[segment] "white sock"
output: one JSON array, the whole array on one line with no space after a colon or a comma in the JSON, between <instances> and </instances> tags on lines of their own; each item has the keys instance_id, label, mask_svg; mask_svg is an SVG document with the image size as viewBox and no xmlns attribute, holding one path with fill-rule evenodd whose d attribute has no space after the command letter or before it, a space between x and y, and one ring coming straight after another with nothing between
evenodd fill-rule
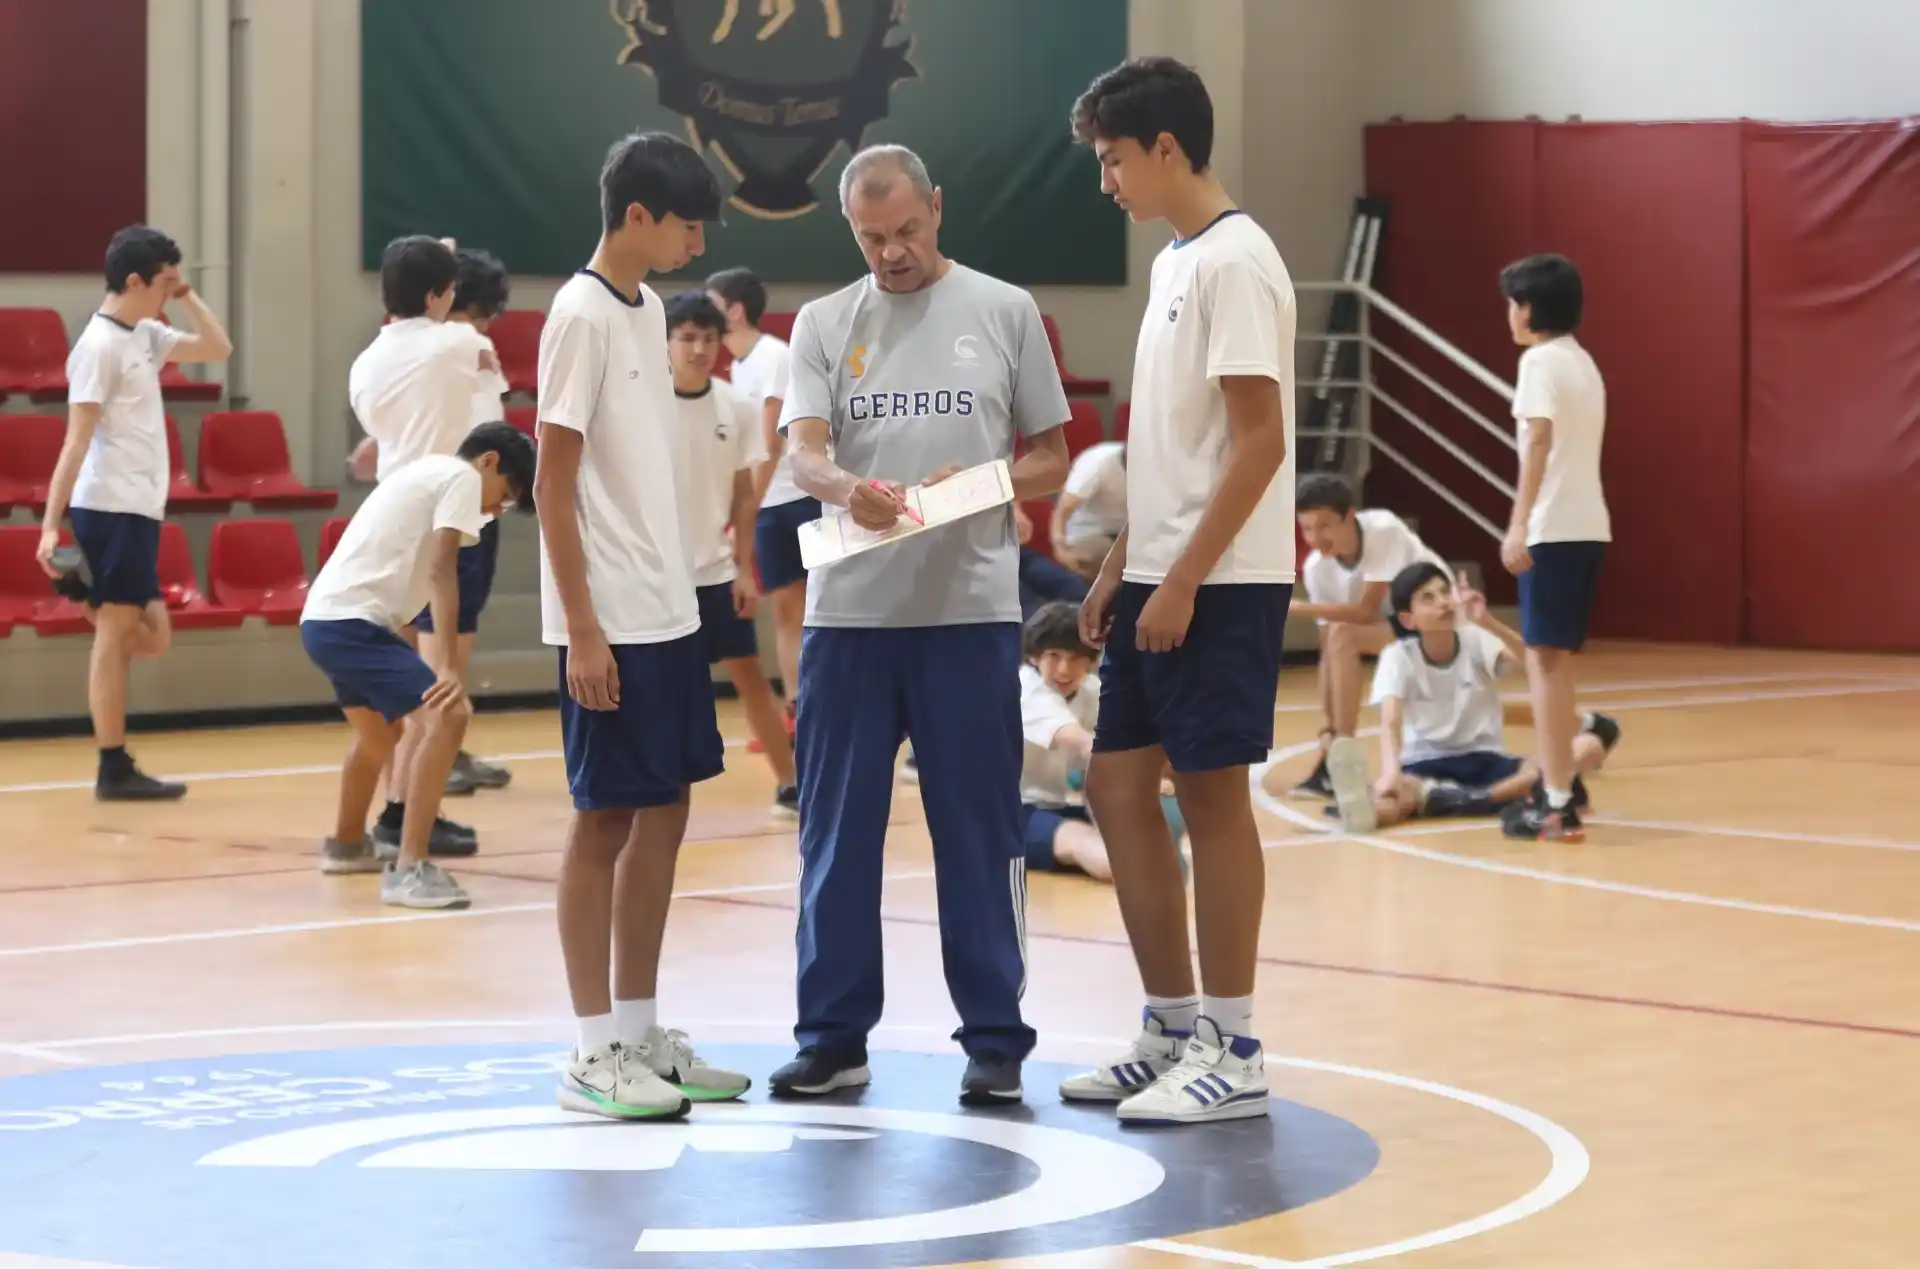
<instances>
[{"instance_id":1,"label":"white sock","mask_svg":"<svg viewBox=\"0 0 1920 1269\"><path fill-rule=\"evenodd\" d=\"M1579 717L1579 730L1583 733L1591 732L1595 725L1595 714L1591 712L1584 712Z\"/></svg>"},{"instance_id":2,"label":"white sock","mask_svg":"<svg viewBox=\"0 0 1920 1269\"><path fill-rule=\"evenodd\" d=\"M1149 995L1147 999L1147 1007L1150 1013L1160 1021L1164 1030L1188 1034L1192 1032L1200 1011L1200 1001L1198 996L1192 995L1176 998L1162 998Z\"/></svg>"},{"instance_id":3,"label":"white sock","mask_svg":"<svg viewBox=\"0 0 1920 1269\"><path fill-rule=\"evenodd\" d=\"M625 1046L635 1046L645 1042L651 1029L656 1023L657 1014L655 999L629 1001L615 1000L613 1017L616 1021L619 1041Z\"/></svg>"},{"instance_id":4,"label":"white sock","mask_svg":"<svg viewBox=\"0 0 1920 1269\"><path fill-rule=\"evenodd\" d=\"M1250 1036L1253 997L1249 996L1230 998L1203 996L1201 1013L1213 1021L1225 1037Z\"/></svg>"},{"instance_id":5,"label":"white sock","mask_svg":"<svg viewBox=\"0 0 1920 1269\"><path fill-rule=\"evenodd\" d=\"M1568 808L1571 797L1570 791L1550 788L1546 788L1549 809L1557 811L1562 811Z\"/></svg>"},{"instance_id":6,"label":"white sock","mask_svg":"<svg viewBox=\"0 0 1920 1269\"><path fill-rule=\"evenodd\" d=\"M620 1038L614 1013L578 1017L578 1053L582 1058L617 1042Z\"/></svg>"}]
</instances>

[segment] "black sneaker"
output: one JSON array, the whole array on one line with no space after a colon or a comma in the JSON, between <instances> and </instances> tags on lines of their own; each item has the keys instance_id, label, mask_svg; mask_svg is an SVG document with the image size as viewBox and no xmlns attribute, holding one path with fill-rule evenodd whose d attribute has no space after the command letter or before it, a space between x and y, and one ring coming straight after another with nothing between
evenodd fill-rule
<instances>
[{"instance_id":1,"label":"black sneaker","mask_svg":"<svg viewBox=\"0 0 1920 1269\"><path fill-rule=\"evenodd\" d=\"M1487 817L1499 814L1499 808L1491 799L1486 789L1468 787L1445 781L1437 781L1427 791L1422 811L1423 816L1431 818L1462 817Z\"/></svg>"},{"instance_id":2,"label":"black sneaker","mask_svg":"<svg viewBox=\"0 0 1920 1269\"><path fill-rule=\"evenodd\" d=\"M775 812L777 816L797 820L800 812L799 792L796 786L786 786L777 790L775 802Z\"/></svg>"},{"instance_id":3,"label":"black sneaker","mask_svg":"<svg viewBox=\"0 0 1920 1269\"><path fill-rule=\"evenodd\" d=\"M1290 796L1296 798L1314 798L1332 800L1335 795L1324 752L1312 774L1290 791Z\"/></svg>"},{"instance_id":4,"label":"black sneaker","mask_svg":"<svg viewBox=\"0 0 1920 1269\"><path fill-rule=\"evenodd\" d=\"M428 850L430 855L444 857L467 857L475 855L478 849L477 834L470 826L462 825L438 816L430 833ZM402 829L377 822L371 833L376 846L390 848L396 853L401 843Z\"/></svg>"},{"instance_id":5,"label":"black sneaker","mask_svg":"<svg viewBox=\"0 0 1920 1269\"><path fill-rule=\"evenodd\" d=\"M1022 1100L1021 1063L992 1052L971 1055L961 1083L959 1101L964 1107L1002 1107L1020 1104Z\"/></svg>"},{"instance_id":6,"label":"black sneaker","mask_svg":"<svg viewBox=\"0 0 1920 1269\"><path fill-rule=\"evenodd\" d=\"M774 1072L768 1081L772 1097L783 1099L819 1097L841 1089L863 1087L872 1081L864 1049L856 1052L826 1050L817 1046L805 1046L795 1058Z\"/></svg>"},{"instance_id":7,"label":"black sneaker","mask_svg":"<svg viewBox=\"0 0 1920 1269\"><path fill-rule=\"evenodd\" d=\"M183 798L188 788L184 783L158 780L133 767L110 775L102 774L96 780L95 795L97 801L173 801Z\"/></svg>"},{"instance_id":8,"label":"black sneaker","mask_svg":"<svg viewBox=\"0 0 1920 1269\"><path fill-rule=\"evenodd\" d=\"M1576 775L1573 779L1570 792L1572 807L1577 811L1584 811L1590 809L1591 797L1582 777ZM1532 802L1542 807L1546 806L1547 798L1543 779L1537 777L1529 795Z\"/></svg>"},{"instance_id":9,"label":"black sneaker","mask_svg":"<svg viewBox=\"0 0 1920 1269\"><path fill-rule=\"evenodd\" d=\"M1577 809L1572 805L1557 811L1550 809L1544 801L1529 800L1509 805L1502 817L1503 834L1513 839L1579 843L1585 841L1584 827Z\"/></svg>"},{"instance_id":10,"label":"black sneaker","mask_svg":"<svg viewBox=\"0 0 1920 1269\"><path fill-rule=\"evenodd\" d=\"M1587 716L1587 723L1583 730L1597 738L1605 751L1611 753L1621 738L1621 726L1615 718L1595 711Z\"/></svg>"}]
</instances>

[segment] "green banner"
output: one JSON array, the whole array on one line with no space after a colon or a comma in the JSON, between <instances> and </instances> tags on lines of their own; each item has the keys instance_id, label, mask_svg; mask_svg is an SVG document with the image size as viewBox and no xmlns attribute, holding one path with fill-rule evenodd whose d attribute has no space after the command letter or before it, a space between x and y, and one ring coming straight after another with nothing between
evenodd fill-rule
<instances>
[{"instance_id":1,"label":"green banner","mask_svg":"<svg viewBox=\"0 0 1920 1269\"><path fill-rule=\"evenodd\" d=\"M664 129L699 143L729 197L725 225L712 227L698 271L745 264L772 282L839 282L857 276L864 266L838 206L837 179L853 148L889 140L913 147L944 191L943 251L970 266L1018 284L1125 284L1125 216L1099 191L1097 165L1068 136L1068 109L1088 81L1126 56L1127 0L362 0L363 262L373 270L387 241L406 233L432 233L496 252L516 274L563 276L588 259L599 233L597 174L608 145L628 131Z\"/></svg>"}]
</instances>

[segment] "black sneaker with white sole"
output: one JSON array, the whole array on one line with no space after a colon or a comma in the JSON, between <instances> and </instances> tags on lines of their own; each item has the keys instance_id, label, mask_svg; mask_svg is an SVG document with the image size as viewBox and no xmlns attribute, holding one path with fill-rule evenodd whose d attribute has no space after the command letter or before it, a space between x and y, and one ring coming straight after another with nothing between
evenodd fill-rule
<instances>
[{"instance_id":1,"label":"black sneaker with white sole","mask_svg":"<svg viewBox=\"0 0 1920 1269\"><path fill-rule=\"evenodd\" d=\"M467 857L475 855L478 849L477 834L472 827L456 823L443 817L437 817L430 832L428 849L430 855L440 857ZM376 847L389 848L396 856L401 842L401 829L382 822L377 824L371 832Z\"/></svg>"},{"instance_id":2,"label":"black sneaker with white sole","mask_svg":"<svg viewBox=\"0 0 1920 1269\"><path fill-rule=\"evenodd\" d=\"M97 778L95 789L95 800L109 802L140 801L174 801L183 798L188 788L184 783L158 780L130 766L122 770L101 773Z\"/></svg>"},{"instance_id":3,"label":"black sneaker with white sole","mask_svg":"<svg viewBox=\"0 0 1920 1269\"><path fill-rule=\"evenodd\" d=\"M769 1079L769 1089L772 1096L782 1099L820 1097L841 1089L863 1087L872 1082L865 1051L835 1051L816 1046L806 1046L799 1051L795 1058L775 1071Z\"/></svg>"},{"instance_id":4,"label":"black sneaker with white sole","mask_svg":"<svg viewBox=\"0 0 1920 1269\"><path fill-rule=\"evenodd\" d=\"M1334 792L1324 752L1317 765L1309 777L1293 787L1290 792L1291 797L1300 799L1311 798L1333 800Z\"/></svg>"},{"instance_id":5,"label":"black sneaker with white sole","mask_svg":"<svg viewBox=\"0 0 1920 1269\"><path fill-rule=\"evenodd\" d=\"M1592 712L1586 716L1583 730L1600 741L1604 750L1610 753L1620 741L1621 729L1619 722L1611 716L1597 712Z\"/></svg>"},{"instance_id":6,"label":"black sneaker with white sole","mask_svg":"<svg viewBox=\"0 0 1920 1269\"><path fill-rule=\"evenodd\" d=\"M1023 1100L1022 1063L991 1052L970 1055L958 1098L963 1107L993 1107L1017 1105Z\"/></svg>"},{"instance_id":7,"label":"black sneaker with white sole","mask_svg":"<svg viewBox=\"0 0 1920 1269\"><path fill-rule=\"evenodd\" d=\"M798 820L800 807L799 792L796 786L785 786L777 789L774 811L777 817Z\"/></svg>"}]
</instances>

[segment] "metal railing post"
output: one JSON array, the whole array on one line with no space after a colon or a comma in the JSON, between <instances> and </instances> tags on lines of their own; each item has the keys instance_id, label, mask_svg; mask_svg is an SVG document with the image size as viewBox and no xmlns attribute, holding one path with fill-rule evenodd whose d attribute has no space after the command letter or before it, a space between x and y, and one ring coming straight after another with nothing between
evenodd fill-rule
<instances>
[{"instance_id":1,"label":"metal railing post","mask_svg":"<svg viewBox=\"0 0 1920 1269\"><path fill-rule=\"evenodd\" d=\"M1374 388L1371 325L1371 295L1363 290L1358 293L1359 306L1358 319L1359 353L1357 376L1360 386L1356 394L1356 417L1358 433L1356 449L1356 470L1351 474L1356 486L1362 484L1371 468L1372 424L1372 409Z\"/></svg>"}]
</instances>

